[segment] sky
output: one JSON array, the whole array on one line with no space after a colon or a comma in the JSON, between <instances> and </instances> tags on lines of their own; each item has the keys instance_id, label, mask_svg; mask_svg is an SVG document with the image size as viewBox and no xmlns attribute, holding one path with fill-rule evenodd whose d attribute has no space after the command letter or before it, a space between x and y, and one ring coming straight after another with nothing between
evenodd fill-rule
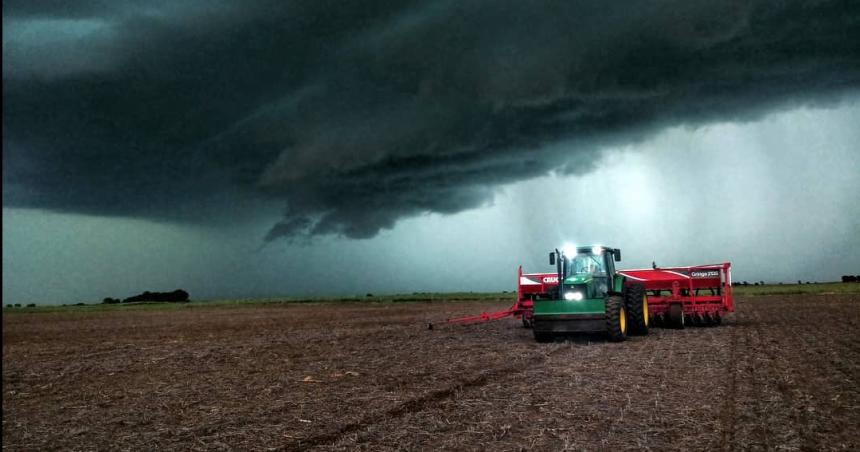
<instances>
[{"instance_id":1,"label":"sky","mask_svg":"<svg viewBox=\"0 0 860 452\"><path fill-rule=\"evenodd\" d=\"M3 298L24 303L65 303L183 287L195 298L514 289L516 267L547 272L546 252L566 242L615 246L623 249L624 267L732 261L736 278L753 281L838 280L841 275L860 273L860 209L856 200L860 185L860 5L854 2L602 2L297 2L40 2L6 1L3 10Z\"/></svg>"}]
</instances>

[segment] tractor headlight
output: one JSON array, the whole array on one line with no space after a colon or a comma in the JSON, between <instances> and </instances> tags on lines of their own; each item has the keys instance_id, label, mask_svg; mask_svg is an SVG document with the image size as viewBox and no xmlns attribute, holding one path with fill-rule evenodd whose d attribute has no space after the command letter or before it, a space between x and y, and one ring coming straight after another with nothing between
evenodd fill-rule
<instances>
[{"instance_id":1,"label":"tractor headlight","mask_svg":"<svg viewBox=\"0 0 860 452\"><path fill-rule=\"evenodd\" d=\"M575 291L569 291L564 293L564 299L570 301L579 301L583 299L583 295L581 292Z\"/></svg>"}]
</instances>

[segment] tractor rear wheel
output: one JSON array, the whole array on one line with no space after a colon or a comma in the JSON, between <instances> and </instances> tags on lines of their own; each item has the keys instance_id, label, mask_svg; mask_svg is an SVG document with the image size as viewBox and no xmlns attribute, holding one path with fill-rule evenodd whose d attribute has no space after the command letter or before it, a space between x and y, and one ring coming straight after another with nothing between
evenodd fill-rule
<instances>
[{"instance_id":1,"label":"tractor rear wheel","mask_svg":"<svg viewBox=\"0 0 860 452\"><path fill-rule=\"evenodd\" d=\"M669 306L668 322L671 327L677 329L683 329L685 324L684 319L683 310L681 305L676 303Z\"/></svg>"},{"instance_id":2,"label":"tractor rear wheel","mask_svg":"<svg viewBox=\"0 0 860 452\"><path fill-rule=\"evenodd\" d=\"M619 342L626 339L627 331L627 316L623 298L619 296L611 296L605 299L605 312L607 331L610 341L615 342Z\"/></svg>"},{"instance_id":3,"label":"tractor rear wheel","mask_svg":"<svg viewBox=\"0 0 860 452\"><path fill-rule=\"evenodd\" d=\"M647 335L650 324L647 296L644 285L640 284L632 284L626 287L625 296L625 305L628 321L629 335Z\"/></svg>"}]
</instances>

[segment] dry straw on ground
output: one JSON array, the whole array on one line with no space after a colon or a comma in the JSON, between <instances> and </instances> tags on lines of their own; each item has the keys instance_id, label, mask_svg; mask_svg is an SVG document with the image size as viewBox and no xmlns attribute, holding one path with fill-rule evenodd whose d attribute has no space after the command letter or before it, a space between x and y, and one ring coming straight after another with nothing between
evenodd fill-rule
<instances>
[{"instance_id":1,"label":"dry straw on ground","mask_svg":"<svg viewBox=\"0 0 860 452\"><path fill-rule=\"evenodd\" d=\"M443 303L294 304L112 312L21 314L3 316L3 450L82 450L123 449L214 450L225 449L414 450L629 449L860 449L860 348L858 295L772 295L739 300L736 313L720 328L655 329L650 336L614 345L596 336L540 345L515 320L468 326L439 324L442 318L504 306L485 302Z\"/></svg>"}]
</instances>

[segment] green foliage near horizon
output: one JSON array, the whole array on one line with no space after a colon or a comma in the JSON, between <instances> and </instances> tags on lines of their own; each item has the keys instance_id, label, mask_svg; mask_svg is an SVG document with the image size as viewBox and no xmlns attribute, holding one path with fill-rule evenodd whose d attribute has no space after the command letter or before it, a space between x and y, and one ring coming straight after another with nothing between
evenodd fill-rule
<instances>
[{"instance_id":1,"label":"green foliage near horizon","mask_svg":"<svg viewBox=\"0 0 860 452\"><path fill-rule=\"evenodd\" d=\"M34 307L11 307L7 304L3 310L4 314L10 313L80 313L175 309L189 309L205 307L239 307L259 305L308 303L383 303L428 302L495 301L514 301L515 295L514 291L490 293L470 292L439 293L425 292L408 294L360 295L333 297L279 297L197 300L176 303L146 302L107 304L94 302L90 304L61 306L55 305L38 305ZM852 283L831 282L829 283L795 284L774 284L739 286L733 288L735 296L748 297L771 295L811 294L860 294L860 283Z\"/></svg>"}]
</instances>

